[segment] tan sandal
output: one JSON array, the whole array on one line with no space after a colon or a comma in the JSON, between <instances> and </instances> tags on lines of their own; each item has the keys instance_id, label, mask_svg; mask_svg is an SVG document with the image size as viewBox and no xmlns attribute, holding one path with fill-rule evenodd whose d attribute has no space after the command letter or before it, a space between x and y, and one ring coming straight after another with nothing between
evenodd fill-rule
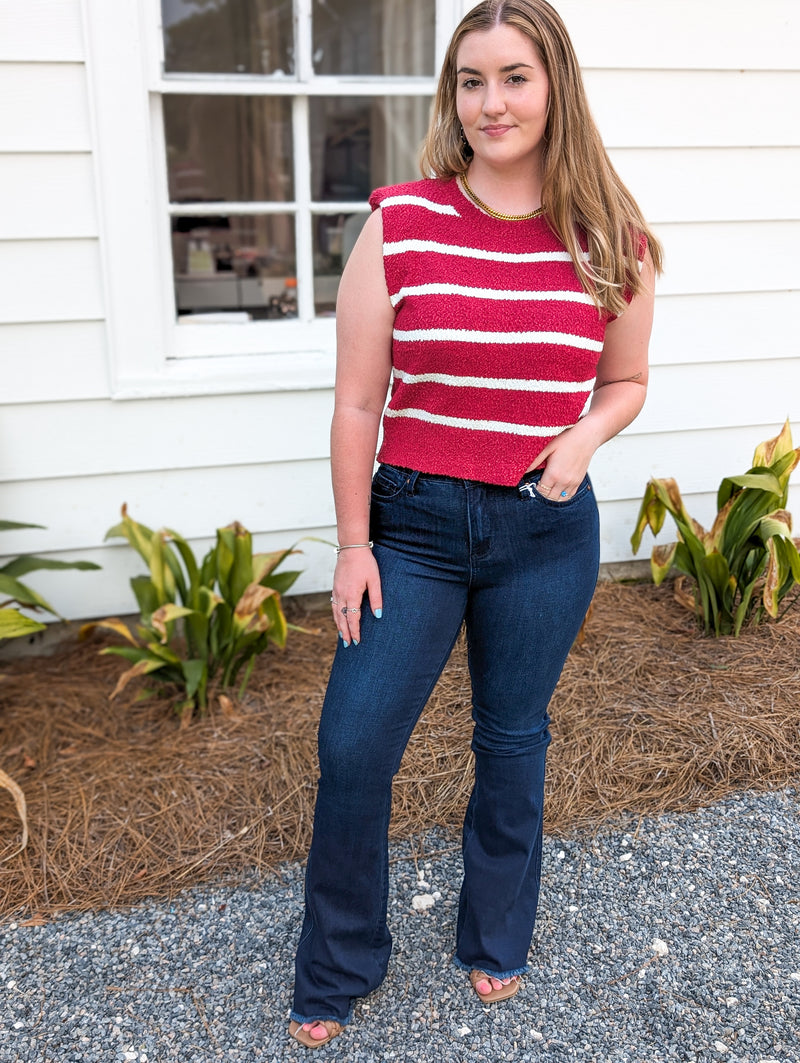
<instances>
[{"instance_id":1,"label":"tan sandal","mask_svg":"<svg viewBox=\"0 0 800 1063\"><path fill-rule=\"evenodd\" d=\"M310 1030L303 1029L304 1024L291 1020L289 1027L289 1033L291 1037L308 1048L314 1049L324 1046L341 1033L343 1026L334 1020L317 1020L307 1024L312 1026L321 1025L325 1028L327 1035L324 1039L313 1039L310 1034Z\"/></svg>"},{"instance_id":2,"label":"tan sandal","mask_svg":"<svg viewBox=\"0 0 800 1063\"><path fill-rule=\"evenodd\" d=\"M470 973L470 981L476 994L483 1003L492 1003L511 998L518 992L521 982L520 975L513 976L507 985L503 985L498 989L492 988L489 993L481 993L477 988L477 983L485 979L491 986L491 976L479 970L473 969Z\"/></svg>"}]
</instances>

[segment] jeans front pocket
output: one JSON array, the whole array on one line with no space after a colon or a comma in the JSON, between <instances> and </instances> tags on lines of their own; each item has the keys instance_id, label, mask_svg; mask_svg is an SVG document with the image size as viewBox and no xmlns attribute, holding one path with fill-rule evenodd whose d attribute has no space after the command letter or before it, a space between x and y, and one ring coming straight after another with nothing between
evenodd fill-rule
<instances>
[{"instance_id":1,"label":"jeans front pocket","mask_svg":"<svg viewBox=\"0 0 800 1063\"><path fill-rule=\"evenodd\" d=\"M399 496L409 484L412 474L410 470L386 464L381 464L373 475L371 492L373 501L382 502L388 502Z\"/></svg>"},{"instance_id":2,"label":"jeans front pocket","mask_svg":"<svg viewBox=\"0 0 800 1063\"><path fill-rule=\"evenodd\" d=\"M542 475L541 469L525 475L518 486L518 490L522 499L531 499L553 509L565 509L574 506L592 494L592 485L588 472L573 495L566 499L551 498L539 490L539 485Z\"/></svg>"}]
</instances>

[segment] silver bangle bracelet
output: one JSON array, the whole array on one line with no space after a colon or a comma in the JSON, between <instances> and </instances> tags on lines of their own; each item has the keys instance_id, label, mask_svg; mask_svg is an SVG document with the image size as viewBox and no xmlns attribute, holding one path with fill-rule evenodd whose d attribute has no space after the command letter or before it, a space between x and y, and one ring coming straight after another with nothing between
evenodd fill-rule
<instances>
[{"instance_id":1,"label":"silver bangle bracelet","mask_svg":"<svg viewBox=\"0 0 800 1063\"><path fill-rule=\"evenodd\" d=\"M372 549L373 545L372 541L367 542L369 543L359 544L336 545L335 549L337 557L338 557L341 551L344 550L358 548L367 548Z\"/></svg>"}]
</instances>

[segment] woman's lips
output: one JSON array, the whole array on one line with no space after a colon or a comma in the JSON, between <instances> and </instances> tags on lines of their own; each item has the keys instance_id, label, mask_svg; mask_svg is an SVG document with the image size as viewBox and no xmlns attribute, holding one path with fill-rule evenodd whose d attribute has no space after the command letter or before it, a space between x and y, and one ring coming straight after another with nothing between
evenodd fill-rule
<instances>
[{"instance_id":1,"label":"woman's lips","mask_svg":"<svg viewBox=\"0 0 800 1063\"><path fill-rule=\"evenodd\" d=\"M514 127L507 125L494 125L492 126L488 126L482 127L481 132L491 137L500 137Z\"/></svg>"}]
</instances>

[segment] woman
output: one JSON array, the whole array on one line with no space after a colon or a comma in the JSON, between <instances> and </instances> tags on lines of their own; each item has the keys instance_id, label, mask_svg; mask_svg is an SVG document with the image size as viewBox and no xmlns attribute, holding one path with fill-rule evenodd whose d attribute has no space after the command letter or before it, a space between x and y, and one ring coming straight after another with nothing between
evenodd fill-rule
<instances>
[{"instance_id":1,"label":"woman","mask_svg":"<svg viewBox=\"0 0 800 1063\"><path fill-rule=\"evenodd\" d=\"M422 160L426 180L373 192L372 211L342 277L337 310L338 354L331 460L339 540L331 603L340 638L319 726L320 777L289 1033L310 1048L336 1037L349 1018L353 1000L376 989L386 974L392 941L386 922L391 783L411 732L465 622L473 693L475 781L463 829L463 874L454 957L483 1003L513 996L526 969L539 892L545 752L549 742L547 706L594 590L599 559L597 510L587 469L595 450L632 421L644 403L655 275L661 251L607 157L589 113L573 48L560 18L544 0L484 0L458 25L445 60ZM374 461L381 419L384 436L373 481ZM392 399L381 417L390 380Z\"/></svg>"}]
</instances>

